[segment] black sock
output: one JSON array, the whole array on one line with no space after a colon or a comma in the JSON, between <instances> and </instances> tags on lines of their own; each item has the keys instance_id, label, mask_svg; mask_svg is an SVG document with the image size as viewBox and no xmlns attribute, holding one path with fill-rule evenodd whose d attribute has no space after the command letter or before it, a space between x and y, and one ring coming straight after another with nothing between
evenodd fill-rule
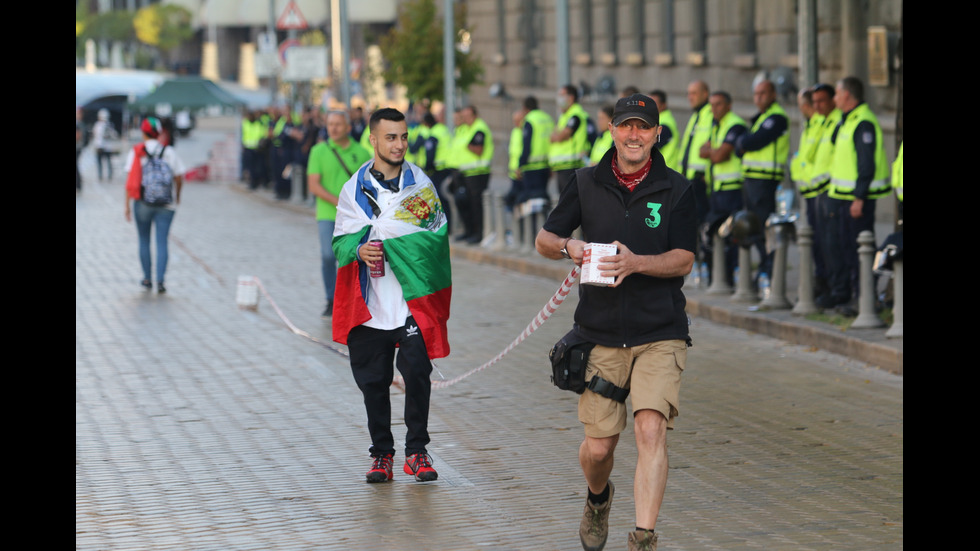
<instances>
[{"instance_id":1,"label":"black sock","mask_svg":"<svg viewBox=\"0 0 980 551\"><path fill-rule=\"evenodd\" d=\"M637 526L635 529L637 531L643 531L647 532L654 533L654 530L650 529L642 528Z\"/></svg>"},{"instance_id":2,"label":"black sock","mask_svg":"<svg viewBox=\"0 0 980 551\"><path fill-rule=\"evenodd\" d=\"M588 489L588 498L590 502L594 505L598 506L603 504L609 499L609 495L610 491L608 483L605 488L600 494L594 494Z\"/></svg>"}]
</instances>

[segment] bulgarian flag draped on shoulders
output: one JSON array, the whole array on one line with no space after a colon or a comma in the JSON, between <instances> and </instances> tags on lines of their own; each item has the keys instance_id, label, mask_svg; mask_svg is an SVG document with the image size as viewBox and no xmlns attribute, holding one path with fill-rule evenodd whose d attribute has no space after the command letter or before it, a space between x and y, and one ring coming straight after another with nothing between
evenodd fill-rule
<instances>
[{"instance_id":1,"label":"bulgarian flag draped on shoulders","mask_svg":"<svg viewBox=\"0 0 980 551\"><path fill-rule=\"evenodd\" d=\"M390 270L401 286L405 300L422 334L430 359L446 357L449 353L447 322L449 317L452 286L448 234L445 212L431 181L420 168L408 162L403 163L401 182L395 200L374 218L373 199L366 191L374 193L373 178L368 172L374 161L369 161L362 166L344 186L339 196L335 229L332 245L339 264L332 321L333 340L346 345L350 330L372 318L368 308L369 266L357 257L357 248L371 237L382 239Z\"/></svg>"}]
</instances>

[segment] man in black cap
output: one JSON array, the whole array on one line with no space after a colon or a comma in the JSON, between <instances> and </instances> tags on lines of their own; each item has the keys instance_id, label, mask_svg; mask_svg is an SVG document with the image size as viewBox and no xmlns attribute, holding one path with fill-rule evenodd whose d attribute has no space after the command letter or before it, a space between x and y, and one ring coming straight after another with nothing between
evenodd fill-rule
<instances>
[{"instance_id":1,"label":"man in black cap","mask_svg":"<svg viewBox=\"0 0 980 551\"><path fill-rule=\"evenodd\" d=\"M615 144L595 166L576 170L536 239L536 249L542 256L553 259L569 259L581 267L586 243L613 243L618 253L598 259L601 275L614 278L613 283L604 286L581 285L573 330L579 338L595 345L588 357L586 379L589 388L580 397L578 415L584 426L585 438L579 449L579 459L589 489L579 534L584 550L602 550L608 534L608 518L614 491L610 476L619 435L627 427L626 393L632 396L634 428L639 457L633 486L636 509L635 531L628 533L629 549L656 549L655 529L664 494L668 467L666 435L679 411L679 386L690 340L682 286L693 265L696 243L696 208L691 183L679 173L667 167L662 155L655 147L661 127L655 101L646 95L636 94L618 99L609 128ZM581 228L583 240L570 237L577 228Z\"/></svg>"}]
</instances>

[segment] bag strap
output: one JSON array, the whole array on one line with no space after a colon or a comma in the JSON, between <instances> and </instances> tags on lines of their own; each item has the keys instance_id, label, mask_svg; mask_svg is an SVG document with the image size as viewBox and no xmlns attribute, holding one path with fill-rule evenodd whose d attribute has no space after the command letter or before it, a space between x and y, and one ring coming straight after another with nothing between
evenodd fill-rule
<instances>
[{"instance_id":1,"label":"bag strap","mask_svg":"<svg viewBox=\"0 0 980 551\"><path fill-rule=\"evenodd\" d=\"M353 172L348 168L339 154L339 153L333 146L328 146L334 154L344 170L346 171L349 177L353 176Z\"/></svg>"},{"instance_id":2,"label":"bag strap","mask_svg":"<svg viewBox=\"0 0 980 551\"><path fill-rule=\"evenodd\" d=\"M618 402L624 403L630 392L630 389L621 388L606 380L598 376L594 376L586 386L587 389L600 395Z\"/></svg>"}]
</instances>

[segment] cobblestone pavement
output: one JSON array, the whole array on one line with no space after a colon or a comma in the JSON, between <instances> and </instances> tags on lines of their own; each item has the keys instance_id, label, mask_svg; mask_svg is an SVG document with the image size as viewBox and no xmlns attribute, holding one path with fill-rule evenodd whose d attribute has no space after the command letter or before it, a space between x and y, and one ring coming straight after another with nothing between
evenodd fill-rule
<instances>
[{"instance_id":1,"label":"cobblestone pavement","mask_svg":"<svg viewBox=\"0 0 980 551\"><path fill-rule=\"evenodd\" d=\"M547 351L571 323L574 293L552 318L495 363L485 365L513 342L557 289L560 281L454 256L454 298L450 328L452 355L437 362L436 379L464 376L457 384L433 390L430 448L440 479L419 484L397 469L393 483L371 486L362 478L370 463L363 407L342 346L331 343L329 324L318 317L323 305L316 227L312 217L272 204L229 183L190 183L173 225L166 295L141 290L134 227L123 220L121 175L114 182L100 183L90 176L76 202L76 550L335 550L386 549L571 551L581 548L576 534L586 488L576 458L582 432L575 415L575 396L555 389L548 379ZM903 548L903 377L862 362L693 316L691 349L681 393L681 415L669 437L670 473L660 524L662 550L891 550ZM622 438L613 477L619 489L612 509L608 549L624 549L633 520L632 473L636 461L631 424ZM264 291L254 312L236 305L237 278L242 275L258 277ZM392 387L395 439L403 438L403 395ZM194 148L193 136L177 147Z\"/></svg>"}]
</instances>

